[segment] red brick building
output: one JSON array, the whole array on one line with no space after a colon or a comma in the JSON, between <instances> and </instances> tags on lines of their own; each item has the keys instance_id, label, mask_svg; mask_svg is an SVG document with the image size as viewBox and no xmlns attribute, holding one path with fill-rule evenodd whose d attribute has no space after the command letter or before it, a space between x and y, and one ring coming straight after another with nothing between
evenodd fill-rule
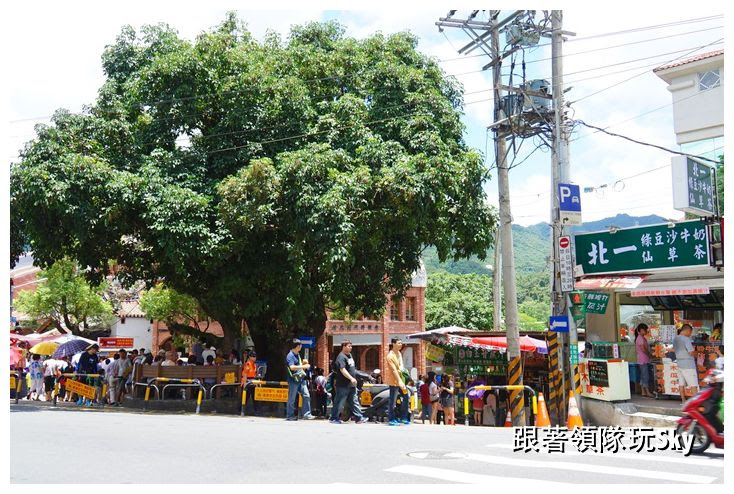
<instances>
[{"instance_id":1,"label":"red brick building","mask_svg":"<svg viewBox=\"0 0 734 494\"><path fill-rule=\"evenodd\" d=\"M409 370L414 366L419 374L425 374L424 343L420 340L407 338L407 335L425 330L425 294L427 278L425 270L423 266L414 276L412 286L403 298L399 300L388 298L383 318L377 319L363 319L347 321L328 318L325 331L318 340L311 362L328 372L330 363L340 349L342 341L351 340L353 345L353 356L359 370L370 372L378 368L385 373L385 360L391 338L400 337L404 343L403 356L405 367Z\"/></svg>"}]
</instances>

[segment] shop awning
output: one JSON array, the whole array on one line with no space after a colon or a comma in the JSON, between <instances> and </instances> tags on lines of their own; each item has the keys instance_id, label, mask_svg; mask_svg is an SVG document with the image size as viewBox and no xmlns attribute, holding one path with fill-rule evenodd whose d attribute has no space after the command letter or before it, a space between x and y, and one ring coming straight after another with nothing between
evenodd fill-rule
<instances>
[{"instance_id":1,"label":"shop awning","mask_svg":"<svg viewBox=\"0 0 734 494\"><path fill-rule=\"evenodd\" d=\"M575 288L579 290L592 289L632 289L636 288L646 279L648 275L644 274L638 275L604 276L591 276L585 277L580 280L575 282Z\"/></svg>"},{"instance_id":2,"label":"shop awning","mask_svg":"<svg viewBox=\"0 0 734 494\"><path fill-rule=\"evenodd\" d=\"M631 291L630 296L635 297L664 296L689 295L708 295L712 289L724 289L724 276L720 277L712 278L684 279L649 279Z\"/></svg>"},{"instance_id":3,"label":"shop awning","mask_svg":"<svg viewBox=\"0 0 734 494\"><path fill-rule=\"evenodd\" d=\"M519 338L520 348L521 351L530 352L536 352L543 354L547 354L547 347L546 342L527 336L522 336ZM472 338L472 341L481 344L488 344L505 348L507 348L507 337L480 337Z\"/></svg>"},{"instance_id":4,"label":"shop awning","mask_svg":"<svg viewBox=\"0 0 734 494\"><path fill-rule=\"evenodd\" d=\"M450 326L412 334L408 335L409 338L417 338L426 340L430 340L438 336L454 333L456 334L463 333L470 333L476 331L474 330L456 326Z\"/></svg>"}]
</instances>

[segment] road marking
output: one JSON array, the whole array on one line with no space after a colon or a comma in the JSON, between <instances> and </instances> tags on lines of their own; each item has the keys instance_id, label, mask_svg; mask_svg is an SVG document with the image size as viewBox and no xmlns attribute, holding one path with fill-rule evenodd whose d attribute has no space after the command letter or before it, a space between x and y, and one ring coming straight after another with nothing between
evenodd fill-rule
<instances>
[{"instance_id":1,"label":"road marking","mask_svg":"<svg viewBox=\"0 0 734 494\"><path fill-rule=\"evenodd\" d=\"M495 484L498 482L506 482L511 478L513 485L547 486L547 482L554 482L547 480L536 480L523 478L503 477L487 475L468 473L454 470L414 465L400 465L384 470L387 472L398 473L431 478L441 480L460 483L475 484Z\"/></svg>"},{"instance_id":2,"label":"road marking","mask_svg":"<svg viewBox=\"0 0 734 494\"><path fill-rule=\"evenodd\" d=\"M687 465L695 465L707 467L724 467L724 460L716 458L707 459L689 456L690 457L674 457L666 455L656 456L649 453L641 453L637 454L631 453L613 453L609 452L603 453L589 451L582 453L578 451L567 451L564 453L527 453L530 454L540 454L551 457L556 457L561 458L565 456L590 456L603 457L613 459L624 459L657 462L663 462ZM514 449L514 445L502 444L487 444L486 447L493 448L510 449Z\"/></svg>"},{"instance_id":3,"label":"road marking","mask_svg":"<svg viewBox=\"0 0 734 494\"><path fill-rule=\"evenodd\" d=\"M556 461L551 462L545 461L514 458L468 453L461 453L465 459L500 465L534 468L546 468L558 470L570 470L578 472L584 471L589 473L636 477L671 481L695 483L710 483L718 479L716 477L649 470L645 470L638 468L611 467L587 463Z\"/></svg>"}]
</instances>

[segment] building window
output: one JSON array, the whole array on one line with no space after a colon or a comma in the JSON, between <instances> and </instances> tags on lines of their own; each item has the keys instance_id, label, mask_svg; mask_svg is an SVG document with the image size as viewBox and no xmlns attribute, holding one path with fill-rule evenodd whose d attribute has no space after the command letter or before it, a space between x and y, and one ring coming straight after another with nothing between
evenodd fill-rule
<instances>
[{"instance_id":1,"label":"building window","mask_svg":"<svg viewBox=\"0 0 734 494\"><path fill-rule=\"evenodd\" d=\"M390 319L395 321L399 321L400 319L400 300L396 298L393 298L390 310Z\"/></svg>"},{"instance_id":2,"label":"building window","mask_svg":"<svg viewBox=\"0 0 734 494\"><path fill-rule=\"evenodd\" d=\"M416 321L416 297L408 297L406 300L406 320L412 321Z\"/></svg>"},{"instance_id":3,"label":"building window","mask_svg":"<svg viewBox=\"0 0 734 494\"><path fill-rule=\"evenodd\" d=\"M703 91L714 88L720 86L720 77L719 70L717 69L699 73L698 72L699 86L699 90Z\"/></svg>"}]
</instances>

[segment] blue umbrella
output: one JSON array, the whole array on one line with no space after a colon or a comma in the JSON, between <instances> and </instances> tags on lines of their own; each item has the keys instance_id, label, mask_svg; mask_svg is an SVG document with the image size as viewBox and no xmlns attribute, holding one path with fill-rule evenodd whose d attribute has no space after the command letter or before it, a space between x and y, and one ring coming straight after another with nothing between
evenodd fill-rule
<instances>
[{"instance_id":1,"label":"blue umbrella","mask_svg":"<svg viewBox=\"0 0 734 494\"><path fill-rule=\"evenodd\" d=\"M88 342L80 339L81 340L75 340L69 341L60 345L53 354L52 357L56 359L74 355L78 353L82 352L87 349L90 345Z\"/></svg>"}]
</instances>

